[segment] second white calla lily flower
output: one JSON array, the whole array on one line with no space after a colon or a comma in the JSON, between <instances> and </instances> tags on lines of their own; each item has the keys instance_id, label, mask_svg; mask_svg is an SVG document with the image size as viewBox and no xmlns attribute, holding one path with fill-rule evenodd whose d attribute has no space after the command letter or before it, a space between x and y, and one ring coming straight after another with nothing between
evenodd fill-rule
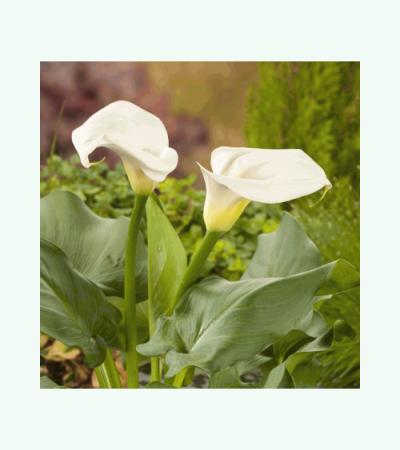
<instances>
[{"instance_id":1,"label":"second white calla lily flower","mask_svg":"<svg viewBox=\"0 0 400 450\"><path fill-rule=\"evenodd\" d=\"M315 192L323 188L330 189L331 185L323 169L301 150L275 150L243 148L220 147L212 152L211 159L212 173L200 166L206 185L206 197L204 209L204 218L208 231L228 231L234 224L250 201L254 201L271 204L289 201Z\"/></svg>"},{"instance_id":2,"label":"second white calla lily flower","mask_svg":"<svg viewBox=\"0 0 400 450\"><path fill-rule=\"evenodd\" d=\"M147 195L151 193L156 184L164 180L170 172L176 168L178 161L177 151L169 147L168 135L165 126L159 118L147 111L128 101L116 101L103 108L94 114L82 125L73 131L72 136L73 143L80 157L83 166L87 168L94 164L89 161L89 155L98 147L107 147L119 155L123 163L133 190L138 194Z\"/></svg>"}]
</instances>

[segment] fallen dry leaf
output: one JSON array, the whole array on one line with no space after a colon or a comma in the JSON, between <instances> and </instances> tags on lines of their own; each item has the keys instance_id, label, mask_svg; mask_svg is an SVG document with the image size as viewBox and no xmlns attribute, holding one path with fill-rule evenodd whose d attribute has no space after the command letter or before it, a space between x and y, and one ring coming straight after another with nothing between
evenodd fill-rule
<instances>
[{"instance_id":1,"label":"fallen dry leaf","mask_svg":"<svg viewBox=\"0 0 400 450\"><path fill-rule=\"evenodd\" d=\"M80 350L76 348L72 348L72 349L68 347L64 344L59 341L54 341L51 345L46 348L42 353L42 357L50 361L56 361L58 362L68 360L72 360L76 358L80 355Z\"/></svg>"}]
</instances>

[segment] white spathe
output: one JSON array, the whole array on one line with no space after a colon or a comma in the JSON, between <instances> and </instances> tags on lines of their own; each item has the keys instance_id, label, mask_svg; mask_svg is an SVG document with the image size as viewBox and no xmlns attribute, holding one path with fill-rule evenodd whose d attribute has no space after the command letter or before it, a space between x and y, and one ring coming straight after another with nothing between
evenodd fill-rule
<instances>
[{"instance_id":1,"label":"white spathe","mask_svg":"<svg viewBox=\"0 0 400 450\"><path fill-rule=\"evenodd\" d=\"M331 185L323 169L304 152L296 149L284 150L276 150L247 148L219 147L211 153L211 172L200 166L206 185L206 199L204 209L204 220L209 231L228 231L239 217L249 202L254 201L271 204L289 201L315 192L323 188L330 189Z\"/></svg>"},{"instance_id":2,"label":"white spathe","mask_svg":"<svg viewBox=\"0 0 400 450\"><path fill-rule=\"evenodd\" d=\"M112 103L95 113L85 122L72 132L72 141L79 155L82 165L88 169L92 164L89 160L90 155L97 147L107 147L119 155L123 163L133 189L137 194L147 194L151 193L156 184L164 180L170 172L176 168L178 161L177 151L169 147L168 135L164 125L158 117L130 102L121 100Z\"/></svg>"}]
</instances>

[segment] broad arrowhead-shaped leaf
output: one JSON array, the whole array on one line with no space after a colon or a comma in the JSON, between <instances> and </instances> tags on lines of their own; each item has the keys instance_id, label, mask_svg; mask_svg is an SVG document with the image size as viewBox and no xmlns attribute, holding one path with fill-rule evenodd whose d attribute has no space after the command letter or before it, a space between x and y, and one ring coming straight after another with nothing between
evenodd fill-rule
<instances>
[{"instance_id":1,"label":"broad arrowhead-shaped leaf","mask_svg":"<svg viewBox=\"0 0 400 450\"><path fill-rule=\"evenodd\" d=\"M230 282L217 277L209 277L193 287L187 292L171 317L161 317L158 322L156 331L147 344L138 345L138 351L144 355L151 356L166 354L166 363L169 368L167 376L173 376L183 368L190 365L196 366L212 374L241 361L249 360L291 330L309 323L315 293L325 281L336 263L331 263L302 273L283 278L252 279Z\"/></svg>"},{"instance_id":2,"label":"broad arrowhead-shaped leaf","mask_svg":"<svg viewBox=\"0 0 400 450\"><path fill-rule=\"evenodd\" d=\"M314 268L319 267L322 263L322 257L317 247L306 234L301 226L292 215L283 212L279 228L275 232L259 235L257 248L252 260L242 278L244 279L284 277L310 270ZM318 295L324 295L337 293L354 287L359 285L359 274L355 267L346 261L339 259L330 275L318 293Z\"/></svg>"},{"instance_id":3,"label":"broad arrowhead-shaped leaf","mask_svg":"<svg viewBox=\"0 0 400 450\"><path fill-rule=\"evenodd\" d=\"M186 253L178 235L154 198L150 197L147 202L146 206L148 249L149 283L148 288L154 316L158 317L162 314L171 314L173 309L175 296L186 267Z\"/></svg>"},{"instance_id":4,"label":"broad arrowhead-shaped leaf","mask_svg":"<svg viewBox=\"0 0 400 450\"><path fill-rule=\"evenodd\" d=\"M282 215L280 226L276 231L265 234L261 234L258 238L256 251L242 279L257 278L267 278L284 277L316 268L322 264L322 259L319 251L316 246L306 234L301 226L294 217L285 212Z\"/></svg>"},{"instance_id":5,"label":"broad arrowhead-shaped leaf","mask_svg":"<svg viewBox=\"0 0 400 450\"><path fill-rule=\"evenodd\" d=\"M42 239L41 244L41 331L69 346L76 346L82 348L89 366L95 367L104 361L106 346L115 344L121 315L118 309L109 303L101 289L94 283L87 279L70 264L64 252L53 244Z\"/></svg>"},{"instance_id":6,"label":"broad arrowhead-shaped leaf","mask_svg":"<svg viewBox=\"0 0 400 450\"><path fill-rule=\"evenodd\" d=\"M213 375L242 361L249 360L274 343L281 346L281 359L302 346L315 340L318 335L310 332L310 327L318 328L312 306L314 302L322 298L315 295L329 294L324 299L337 292L349 288L358 283L358 276L343 277L343 270L337 270L344 265L341 260L321 266L321 257L318 250L293 217L285 212L279 229L271 234L261 236L255 256L242 280L238 282L229 282L213 276L204 280L187 292L171 317L161 317L155 333L147 344L137 346L140 353L150 356L166 354L167 376L172 376L184 367L192 365L199 367ZM323 285L326 290L318 292ZM287 340L279 343L283 337Z\"/></svg>"},{"instance_id":7,"label":"broad arrowhead-shaped leaf","mask_svg":"<svg viewBox=\"0 0 400 450\"><path fill-rule=\"evenodd\" d=\"M41 199L41 237L54 244L64 252L74 268L101 288L106 295L115 295L123 296L124 264L124 257L129 221L125 216L115 219L102 218L94 214L75 194L64 191L56 191ZM146 249L142 235L139 234L137 258L137 271L138 301L145 300L147 296L147 260Z\"/></svg>"}]
</instances>

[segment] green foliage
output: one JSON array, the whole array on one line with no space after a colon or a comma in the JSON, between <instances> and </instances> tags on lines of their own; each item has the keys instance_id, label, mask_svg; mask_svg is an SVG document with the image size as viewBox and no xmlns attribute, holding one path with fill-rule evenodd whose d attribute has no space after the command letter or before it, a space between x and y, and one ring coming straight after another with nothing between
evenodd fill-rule
<instances>
[{"instance_id":1,"label":"green foliage","mask_svg":"<svg viewBox=\"0 0 400 450\"><path fill-rule=\"evenodd\" d=\"M360 70L359 63L340 62L286 63L260 63L259 82L250 92L246 128L246 135L249 146L265 148L302 148L322 166L333 184L333 188L322 201L313 206L317 199L308 197L290 203L287 207L300 221L311 238L319 248L325 261L343 257L359 270L360 264L360 235L359 164L360 160L359 137L359 90ZM359 387L359 352L359 288L334 297L330 302L322 302L318 307L330 325L342 318L356 331L356 336L334 343L331 349L314 360L315 364L322 365L322 378L317 381L322 387Z\"/></svg>"},{"instance_id":2,"label":"green foliage","mask_svg":"<svg viewBox=\"0 0 400 450\"><path fill-rule=\"evenodd\" d=\"M241 381L240 374L235 366L231 367L228 367L214 374L210 378L209 383L209 387L214 389L225 388L223 389L230 388L237 388L252 387Z\"/></svg>"},{"instance_id":3,"label":"green foliage","mask_svg":"<svg viewBox=\"0 0 400 450\"><path fill-rule=\"evenodd\" d=\"M253 257L245 273L242 278L253 278L276 277L286 276L309 270L322 264L321 256L318 249L315 245L304 232L299 223L291 216L285 213L283 216L280 226L276 231L266 234L262 234L258 236L258 245Z\"/></svg>"},{"instance_id":4,"label":"green foliage","mask_svg":"<svg viewBox=\"0 0 400 450\"><path fill-rule=\"evenodd\" d=\"M239 280L248 265L243 280L253 282L258 277L286 276L318 266L322 260L314 243L305 235L299 224L288 215L284 215L280 228L274 232L280 219L281 208L252 203L229 234L218 243L202 276L211 272L222 275L231 280ZM250 387L243 377L249 371L261 368L264 374L259 385L289 387L293 385L305 387L314 386L352 386L357 383L357 367L342 367L335 362L337 352L343 350L344 364L357 354L349 350L352 344L356 351L356 340L348 338L342 341L330 340L323 349L332 347L322 354L305 352L299 362L297 354L306 344L330 335L337 320L343 316L342 300L355 297L347 291L328 302L319 302L316 307L323 312L330 327L325 326L318 332L303 331L295 340L292 336L282 338L281 348L289 348L283 358L279 352L266 355L257 354L261 347L254 348L247 355L248 361L238 361L229 369L217 367L210 381L211 387L223 387L227 385L241 387ZM114 170L109 170L105 165L94 167L96 174L88 184L85 176L91 171L85 171L78 165L75 156L69 161L63 161L54 155L49 162L49 168L54 164L59 165L59 171L50 176L48 168L42 167L42 194L47 193L53 188L76 192L97 212L105 216L118 217L129 212L133 199L124 173L119 166ZM108 232L102 233L103 225L114 223L95 216L80 203L77 198L66 193L55 193L42 200L42 214L49 217L49 223L42 226L42 232L71 253L71 258L77 260L74 264L80 265L92 252L83 238L92 228L84 224L96 219L101 239L112 238ZM308 232L323 248L325 260L345 256L349 257L355 265L359 265L349 252L348 244L341 245L343 236L353 225L347 216L332 214L332 204L343 205L342 191L349 184L344 181L317 206L310 208L309 201L300 201L292 204L292 211L305 222ZM169 219L177 230L189 254L196 248L204 231L202 212L204 193L194 188L195 177L189 177L182 180L169 179L160 186L159 195ZM149 233L148 244L154 249L166 243L165 238L172 229L154 200L150 200L147 209ZM138 303L139 342L146 342L148 334L148 302ZM208 303L209 293L200 302L197 297L194 303L201 307ZM76 242L76 238L70 239L70 234L78 235L75 228L79 224L81 239ZM156 251L152 260L154 265L162 267ZM99 280L100 285L108 295L113 292L104 288L110 284ZM271 371L282 363L282 357L286 369L276 369L269 380ZM125 218L118 218L115 223L121 226L128 223ZM121 341L120 328L117 326L116 339ZM237 293L237 284L232 282L232 292ZM350 323L356 330L358 326L355 318ZM202 313L196 323L200 326L204 317ZM220 297L221 288L217 287L214 295ZM256 253L257 237L262 232L269 233L260 236ZM102 246L91 245L102 249L109 248L103 242ZM222 289L228 289L230 282L219 280L227 285ZM181 367L182 362L178 357L176 367ZM166 249L168 255L177 246ZM162 279L164 271L160 271L158 281ZM175 231L170 239L176 242ZM112 304L116 298L107 297ZM244 295L242 299L245 303L249 299ZM293 350L297 359L293 362ZM120 308L121 301L114 303ZM248 264L255 251L254 259ZM116 197L110 198L110 191ZM335 225L323 226L331 222ZM117 274L121 267L117 264ZM122 230L121 239L126 231ZM197 289L203 289L201 283ZM183 255L183 248L178 253Z\"/></svg>"},{"instance_id":5,"label":"green foliage","mask_svg":"<svg viewBox=\"0 0 400 450\"><path fill-rule=\"evenodd\" d=\"M153 319L158 317L162 314L171 314L173 310L176 293L186 268L186 254L178 235L154 199L150 197L147 202L146 206L147 228L149 279L149 301L151 305Z\"/></svg>"},{"instance_id":6,"label":"green foliage","mask_svg":"<svg viewBox=\"0 0 400 450\"><path fill-rule=\"evenodd\" d=\"M269 278L275 278L284 277L313 269L322 265L322 258L319 250L292 215L284 212L279 227L276 231L259 235L257 248L242 279ZM333 292L337 294L348 290L359 285L359 273L351 264L342 259L337 259L334 266L322 288L316 294L320 296L329 295Z\"/></svg>"},{"instance_id":7,"label":"green foliage","mask_svg":"<svg viewBox=\"0 0 400 450\"><path fill-rule=\"evenodd\" d=\"M311 200L306 198L292 204L292 212L301 222L307 232L317 245L326 260L337 258L345 258L359 270L360 266L360 204L358 190L352 186L347 176L336 180L333 188L327 195L324 200L311 208ZM320 384L325 387L360 387L360 290L358 288L335 296L328 302L323 302L317 307L323 314L328 323L332 325L337 319L343 319L356 331L356 336L339 342L334 342L331 348L316 359L322 366Z\"/></svg>"},{"instance_id":8,"label":"green foliage","mask_svg":"<svg viewBox=\"0 0 400 450\"><path fill-rule=\"evenodd\" d=\"M326 259L343 258L358 268L360 267L360 205L359 192L352 185L347 177L339 178L335 183L332 190L328 192L323 201L320 202L314 206L312 200L308 198L301 199L291 204L291 211L300 221L311 238L316 244Z\"/></svg>"},{"instance_id":9,"label":"green foliage","mask_svg":"<svg viewBox=\"0 0 400 450\"><path fill-rule=\"evenodd\" d=\"M359 63L345 62L341 63L331 62L312 62L290 63L260 63L259 84L251 91L246 128L247 140L250 146L265 148L299 148L304 150L322 166L331 180L341 176L350 176L356 186L359 182L359 88L360 76Z\"/></svg>"},{"instance_id":10,"label":"green foliage","mask_svg":"<svg viewBox=\"0 0 400 450\"><path fill-rule=\"evenodd\" d=\"M64 386L60 386L56 384L56 383L46 376L41 376L40 379L40 388L43 389L50 389L65 388Z\"/></svg>"},{"instance_id":11,"label":"green foliage","mask_svg":"<svg viewBox=\"0 0 400 450\"><path fill-rule=\"evenodd\" d=\"M41 197L55 190L64 190L72 192L82 199L93 212L101 216L114 218L130 214L134 197L122 165L118 165L113 169L109 169L105 163L98 164L87 170L83 169L76 154L67 160L62 159L57 155L52 155L41 169ZM251 203L247 208L233 229L221 240L216 245L203 271L203 276L214 273L231 280L238 280L244 271L256 248L256 242L258 234L274 230L279 222L280 210L279 206ZM159 186L158 193L165 213L178 234L189 256L193 253L195 249L200 243L205 230L203 218L204 191L195 188L196 177L192 175L182 179L168 178Z\"/></svg>"},{"instance_id":12,"label":"green foliage","mask_svg":"<svg viewBox=\"0 0 400 450\"><path fill-rule=\"evenodd\" d=\"M328 327L320 314L314 311L312 316L312 320L305 331L294 329L289 332L285 337L281 338L268 349L264 352L274 357L272 361L262 367L263 371L266 376L266 382L262 381L264 387L269 388L288 387L307 388L320 387L323 370L323 366L317 357L324 355L336 344L346 337L354 337L354 331L342 321L335 321L332 327Z\"/></svg>"},{"instance_id":13,"label":"green foliage","mask_svg":"<svg viewBox=\"0 0 400 450\"><path fill-rule=\"evenodd\" d=\"M110 219L102 218L96 215L75 195L69 192L56 191L41 199L41 237L56 245L66 254L74 268L98 286L107 295L123 295L124 262L125 250L129 222L127 218ZM147 253L143 238L140 234L138 242L137 275L138 297L142 300L147 299Z\"/></svg>"},{"instance_id":14,"label":"green foliage","mask_svg":"<svg viewBox=\"0 0 400 450\"><path fill-rule=\"evenodd\" d=\"M292 328L301 326L311 312L314 294L323 283L332 268L330 264L296 275L277 279L265 278L230 282L217 277L209 277L190 289L179 304L171 317L164 317L159 320L156 331L148 343L138 346L138 351L147 356L156 356L165 354L168 367L167 376L173 376L182 369L191 365L198 367L212 374L241 361L245 361L255 356L279 337L287 334Z\"/></svg>"},{"instance_id":15,"label":"green foliage","mask_svg":"<svg viewBox=\"0 0 400 450\"><path fill-rule=\"evenodd\" d=\"M145 386L145 388L150 389L176 389L172 386L171 386L158 382L151 382Z\"/></svg>"},{"instance_id":16,"label":"green foliage","mask_svg":"<svg viewBox=\"0 0 400 450\"><path fill-rule=\"evenodd\" d=\"M285 363L281 363L275 367L270 371L268 376L264 384L263 388L290 388L294 387L292 378L287 369Z\"/></svg>"},{"instance_id":17,"label":"green foliage","mask_svg":"<svg viewBox=\"0 0 400 450\"><path fill-rule=\"evenodd\" d=\"M62 250L42 238L41 243L41 331L69 346L77 346L83 350L87 362L90 367L96 367L104 361L107 346L117 345L117 336L121 315L117 308L109 303L101 289L74 268Z\"/></svg>"},{"instance_id":18,"label":"green foliage","mask_svg":"<svg viewBox=\"0 0 400 450\"><path fill-rule=\"evenodd\" d=\"M77 155L65 160L55 154L47 159L46 164L41 167L41 195L42 197L55 190L66 190L74 193L85 202L92 211L100 216L112 218L130 214L133 203L133 194L121 165L118 165L115 170L108 170L108 166L104 163L95 165L89 170L84 170Z\"/></svg>"},{"instance_id":19,"label":"green foliage","mask_svg":"<svg viewBox=\"0 0 400 450\"><path fill-rule=\"evenodd\" d=\"M192 365L203 369L213 377L212 385L219 386L223 380L231 385L240 373L238 369L226 371L229 367L252 360L268 347L272 346L272 355L278 365L301 346L301 353L317 352L326 349L332 342L331 333L318 313L312 310L319 288L323 285L329 294L358 285L358 278L350 277L345 278L346 285L331 281L343 272L334 270L341 261L322 265L318 250L309 239L293 217L284 213L279 229L273 233L261 236L258 249L248 271L241 281L230 282L217 277L209 277L188 290L171 317L164 316L159 319L156 330L148 343L138 346L138 351L147 356L164 356L168 369L167 376L173 376L185 367ZM283 376L285 370L278 372Z\"/></svg>"},{"instance_id":20,"label":"green foliage","mask_svg":"<svg viewBox=\"0 0 400 450\"><path fill-rule=\"evenodd\" d=\"M299 221L320 250L325 261L343 258L360 268L359 167L359 63L324 63L265 63L260 65L259 84L251 91L246 128L247 141L250 146L270 148L304 148L326 171L334 186L321 203L313 206L317 198L300 199L286 206ZM53 154L41 169L41 195L60 189L74 192L98 215L113 218L129 214L133 203L133 195L121 164L111 171L104 163L85 171L75 156L66 161ZM315 383L323 387L359 387L359 289L352 289L316 306L331 328L338 319L343 319L356 331L356 336L334 342L328 352L313 358L312 363L299 365L296 371L306 378L307 367L316 366L321 377ZM233 229L218 243L209 258L202 276L214 273L230 280L240 280L255 250L257 237L260 233L273 231L279 223L281 208L251 203ZM191 176L181 180L169 178L160 186L158 193L167 216L180 237L189 256L199 244L204 231L202 212L205 192L194 189L195 177Z\"/></svg>"}]
</instances>

